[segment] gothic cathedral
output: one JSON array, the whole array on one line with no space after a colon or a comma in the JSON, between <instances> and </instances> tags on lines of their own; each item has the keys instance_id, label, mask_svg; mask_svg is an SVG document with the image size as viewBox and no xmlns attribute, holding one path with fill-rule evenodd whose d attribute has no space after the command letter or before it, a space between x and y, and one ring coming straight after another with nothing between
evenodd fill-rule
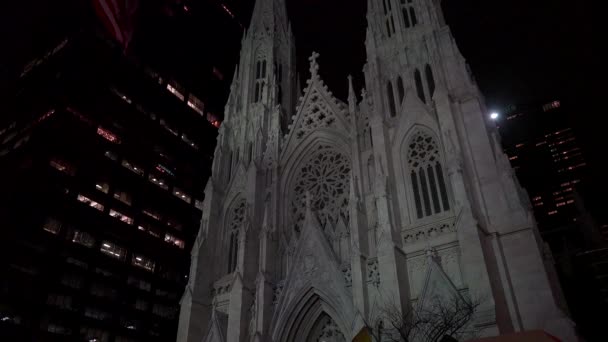
<instances>
[{"instance_id":1,"label":"gothic cathedral","mask_svg":"<svg viewBox=\"0 0 608 342\"><path fill-rule=\"evenodd\" d=\"M481 299L471 323L485 336L542 328L565 341L576 341L547 249L540 238L525 191L521 189L486 114L483 99L444 20L439 0L368 0L365 78L366 89L356 93L351 81L343 80L350 89L347 104L334 97L319 76L319 55L310 57L310 75L302 92L296 76L294 40L284 0L257 0L250 27L243 38L240 62L235 73L215 154L212 177L208 183L200 232L193 248L190 280L182 298L178 342L282 342L351 341L368 323L381 321L378 308L389 303L402 313L428 306L429 298Z\"/></svg>"}]
</instances>

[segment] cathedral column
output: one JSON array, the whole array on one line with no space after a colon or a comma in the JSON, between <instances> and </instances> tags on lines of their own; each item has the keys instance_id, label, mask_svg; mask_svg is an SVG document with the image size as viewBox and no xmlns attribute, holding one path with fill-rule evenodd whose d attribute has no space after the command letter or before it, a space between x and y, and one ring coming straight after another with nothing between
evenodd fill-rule
<instances>
[{"instance_id":1,"label":"cathedral column","mask_svg":"<svg viewBox=\"0 0 608 342\"><path fill-rule=\"evenodd\" d=\"M460 144L453 118L452 104L443 86L439 86L434 97L435 104L447 158L447 172L452 188L457 218L456 226L461 255L461 263L471 299L475 301L480 301L480 307L477 312L477 323L488 326L496 324L496 305L489 277L489 270L483 248L484 240L478 224L473 215L464 179ZM494 334L499 331L489 331Z\"/></svg>"},{"instance_id":2,"label":"cathedral column","mask_svg":"<svg viewBox=\"0 0 608 342\"><path fill-rule=\"evenodd\" d=\"M398 215L393 211L394 207L389 189L390 180L389 176L391 168L387 158L391 155L388 151L386 141L387 132L382 118L376 115L371 118L371 124L374 143L374 154L377 158L377 169L376 182L374 188L378 219L377 246L377 267L379 274L379 279L371 281L376 283L382 301L381 305L396 305L401 312L408 311L410 306L409 283L407 271L406 256L400 249L400 239L399 228L395 226L395 220ZM368 275L373 267L368 260Z\"/></svg>"},{"instance_id":3,"label":"cathedral column","mask_svg":"<svg viewBox=\"0 0 608 342\"><path fill-rule=\"evenodd\" d=\"M210 328L209 324L212 314L212 295L211 291L214 277L219 271L214 260L221 256L220 232L216 229L209 229L209 227L221 226L221 218L217 213L221 212L221 195L214 185L214 180L210 179L205 190L205 204L199 232L191 253L191 264L189 280L180 303L181 304L177 342L200 342Z\"/></svg>"}]
</instances>

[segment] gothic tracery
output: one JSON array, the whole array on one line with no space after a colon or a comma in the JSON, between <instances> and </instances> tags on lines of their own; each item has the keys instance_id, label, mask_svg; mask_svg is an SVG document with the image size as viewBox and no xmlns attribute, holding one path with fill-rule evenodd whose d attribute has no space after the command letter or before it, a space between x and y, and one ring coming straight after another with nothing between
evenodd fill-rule
<instances>
[{"instance_id":1,"label":"gothic tracery","mask_svg":"<svg viewBox=\"0 0 608 342\"><path fill-rule=\"evenodd\" d=\"M301 229L305 214L305 205L306 193L309 192L313 200L311 204L318 216L322 227L326 228L329 223L333 227L337 221L339 215L345 213L348 202L348 191L350 184L350 173L351 169L350 162L346 156L339 152L327 146L321 146L319 149L300 170L296 178L296 183L293 190L294 194L292 205L291 203L293 219L297 230Z\"/></svg>"}]
</instances>

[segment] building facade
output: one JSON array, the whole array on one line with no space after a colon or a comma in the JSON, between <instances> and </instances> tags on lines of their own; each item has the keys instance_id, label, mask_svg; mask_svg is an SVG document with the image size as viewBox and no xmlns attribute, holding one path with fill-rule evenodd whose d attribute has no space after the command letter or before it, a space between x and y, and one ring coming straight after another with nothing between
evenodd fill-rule
<instances>
[{"instance_id":1,"label":"building facade","mask_svg":"<svg viewBox=\"0 0 608 342\"><path fill-rule=\"evenodd\" d=\"M0 162L2 189L0 196L0 225L3 236L0 242L0 341L166 341L174 338L177 328L179 299L187 281L189 252L200 224L204 185L209 175L217 129L202 115L203 109L196 97L182 90L174 83L160 80L157 74L126 57L119 49L88 31L71 36L29 66L3 107L0 122Z\"/></svg>"},{"instance_id":2,"label":"building facade","mask_svg":"<svg viewBox=\"0 0 608 342\"><path fill-rule=\"evenodd\" d=\"M544 104L514 106L508 112L504 119L497 121L504 149L522 185L530 196L541 236L550 248L570 312L582 337L590 340L607 338L602 325L606 320L608 285L606 274L607 257L604 238L601 229L585 206L583 199L594 201L588 191L593 185L590 181L584 153L572 124L572 117L575 109L570 104L559 101L552 101Z\"/></svg>"},{"instance_id":3,"label":"building facade","mask_svg":"<svg viewBox=\"0 0 608 342\"><path fill-rule=\"evenodd\" d=\"M193 249L189 281L182 299L177 341L350 341L365 326L382 324L378 308L391 303L401 312L428 308L433 298L481 300L472 324L485 335L541 328L567 341L576 341L572 324L568 318L548 253L538 233L527 195L520 187L492 126L487 120L482 97L443 18L438 0L368 0L367 63L364 68L366 87L358 97L351 83L347 103L335 98L319 76L318 54L310 58L310 77L300 98L297 90L294 41L283 0L257 0L248 32L243 37L241 59L236 71L219 136L211 178L206 187L202 224Z\"/></svg>"}]
</instances>

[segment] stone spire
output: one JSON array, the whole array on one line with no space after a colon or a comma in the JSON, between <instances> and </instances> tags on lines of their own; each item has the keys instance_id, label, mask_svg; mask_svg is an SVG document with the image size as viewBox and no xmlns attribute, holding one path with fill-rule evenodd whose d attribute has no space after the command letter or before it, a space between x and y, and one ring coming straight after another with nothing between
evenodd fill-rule
<instances>
[{"instance_id":1,"label":"stone spire","mask_svg":"<svg viewBox=\"0 0 608 342\"><path fill-rule=\"evenodd\" d=\"M285 0L257 0L254 8L249 31L250 34L255 34L264 31L271 34L277 31L290 31L287 14L287 8L286 10Z\"/></svg>"}]
</instances>

